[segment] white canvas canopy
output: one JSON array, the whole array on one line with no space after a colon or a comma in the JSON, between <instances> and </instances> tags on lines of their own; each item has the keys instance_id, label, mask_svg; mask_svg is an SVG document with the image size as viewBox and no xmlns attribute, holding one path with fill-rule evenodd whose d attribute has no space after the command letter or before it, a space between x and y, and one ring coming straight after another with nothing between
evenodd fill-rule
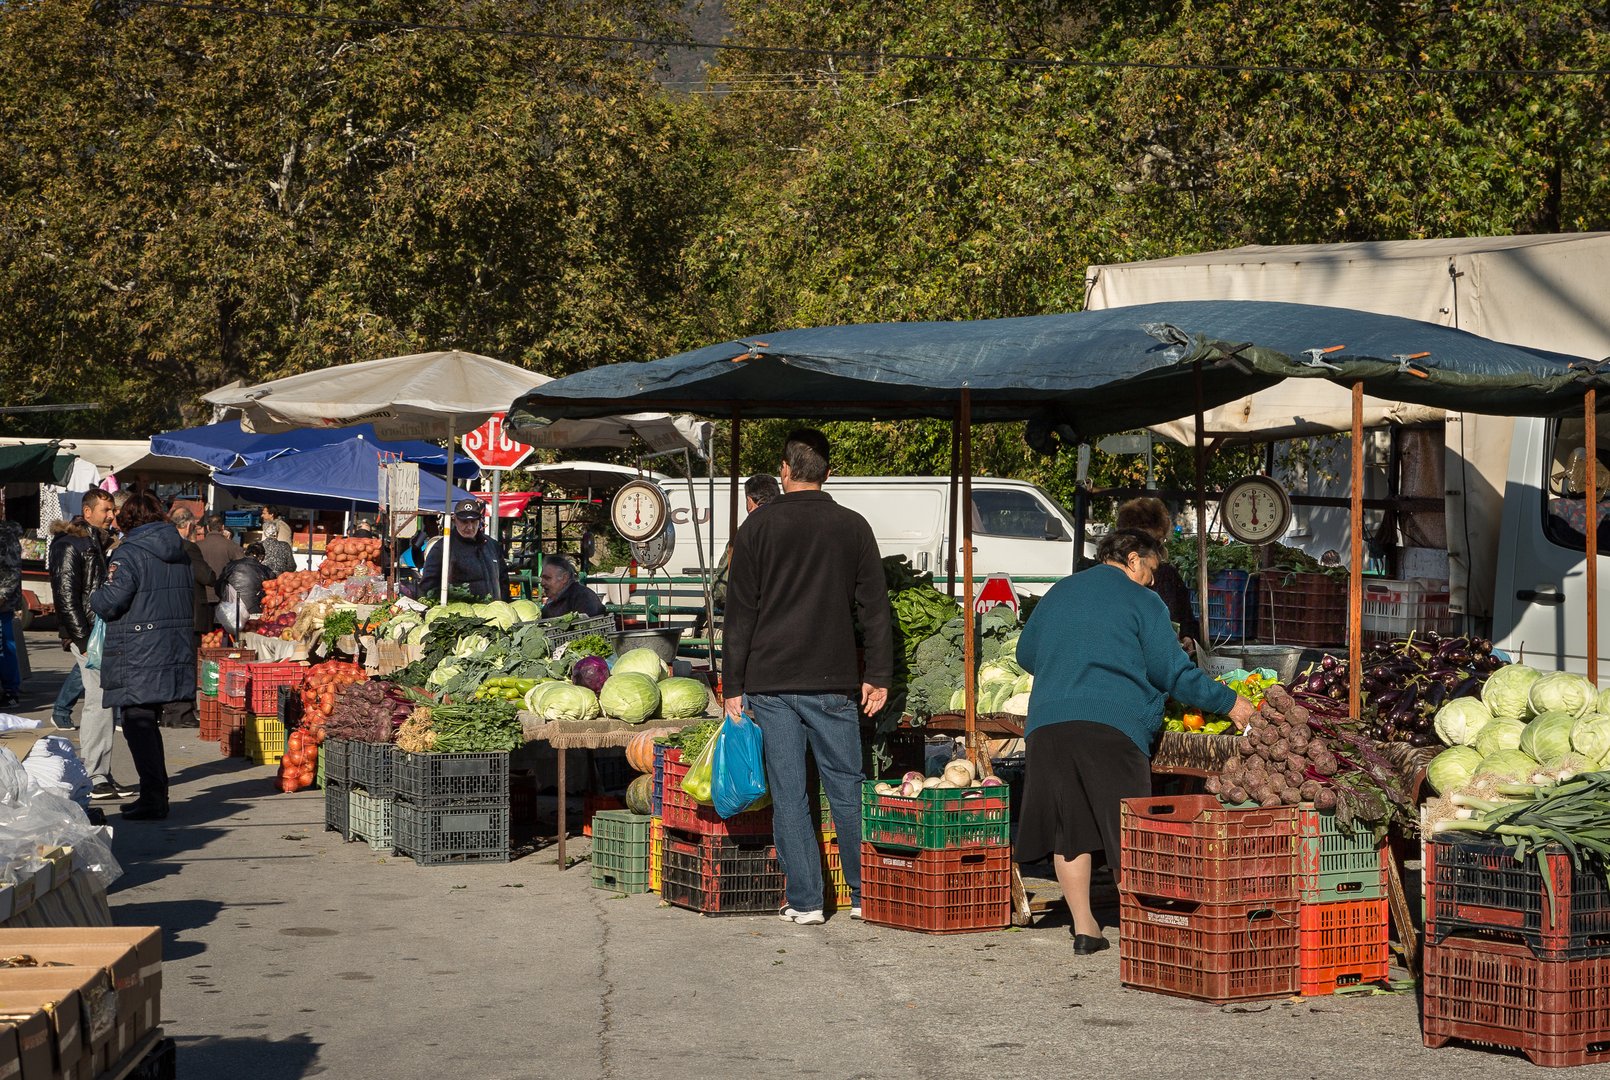
<instances>
[{"instance_id":1,"label":"white canvas canopy","mask_svg":"<svg viewBox=\"0 0 1610 1080\"><path fill-rule=\"evenodd\" d=\"M1251 246L1138 263L1094 265L1087 269L1087 308L1101 309L1172 300L1244 299L1295 302L1397 315L1459 328L1497 341L1592 357L1610 356L1610 325L1604 320L1604 283L1610 280L1610 233L1392 241L1325 245ZM1453 414L1366 397L1365 424L1446 422L1446 476L1448 529L1453 608L1485 617L1492 614L1492 585L1512 424L1508 417ZM1288 380L1265 392L1209 411L1206 428L1209 437L1261 440L1349 430L1350 401L1346 389L1310 380ZM1162 435L1189 444L1194 436L1190 422L1154 427Z\"/></svg>"}]
</instances>

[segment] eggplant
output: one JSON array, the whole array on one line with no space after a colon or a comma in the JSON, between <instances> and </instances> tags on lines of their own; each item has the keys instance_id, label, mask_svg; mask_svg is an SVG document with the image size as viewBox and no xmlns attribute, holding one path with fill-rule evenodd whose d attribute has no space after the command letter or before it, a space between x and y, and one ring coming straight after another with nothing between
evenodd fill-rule
<instances>
[{"instance_id":1,"label":"eggplant","mask_svg":"<svg viewBox=\"0 0 1610 1080\"><path fill-rule=\"evenodd\" d=\"M1327 690L1328 681L1323 674L1315 674L1309 678L1306 684L1306 690L1311 693L1322 694Z\"/></svg>"},{"instance_id":2,"label":"eggplant","mask_svg":"<svg viewBox=\"0 0 1610 1080\"><path fill-rule=\"evenodd\" d=\"M1327 654L1322 657L1320 664L1321 668L1326 671L1330 671L1337 667L1339 661L1337 657L1331 654Z\"/></svg>"},{"instance_id":3,"label":"eggplant","mask_svg":"<svg viewBox=\"0 0 1610 1080\"><path fill-rule=\"evenodd\" d=\"M1493 643L1488 639L1479 637L1469 639L1469 646L1471 650L1479 655L1490 655L1493 649Z\"/></svg>"},{"instance_id":4,"label":"eggplant","mask_svg":"<svg viewBox=\"0 0 1610 1080\"><path fill-rule=\"evenodd\" d=\"M1434 680L1431 685L1429 693L1425 700L1433 711L1443 703L1450 687L1442 680Z\"/></svg>"}]
</instances>

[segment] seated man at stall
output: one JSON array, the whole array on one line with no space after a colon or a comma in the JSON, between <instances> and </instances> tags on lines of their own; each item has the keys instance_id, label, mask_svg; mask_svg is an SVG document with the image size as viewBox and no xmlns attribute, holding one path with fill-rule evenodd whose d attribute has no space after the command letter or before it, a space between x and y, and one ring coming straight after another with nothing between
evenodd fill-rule
<instances>
[{"instance_id":1,"label":"seated man at stall","mask_svg":"<svg viewBox=\"0 0 1610 1080\"><path fill-rule=\"evenodd\" d=\"M542 619L548 619L574 613L587 617L605 615L604 603L599 595L580 582L573 564L562 555L545 556L540 579L545 599L541 611Z\"/></svg>"}]
</instances>

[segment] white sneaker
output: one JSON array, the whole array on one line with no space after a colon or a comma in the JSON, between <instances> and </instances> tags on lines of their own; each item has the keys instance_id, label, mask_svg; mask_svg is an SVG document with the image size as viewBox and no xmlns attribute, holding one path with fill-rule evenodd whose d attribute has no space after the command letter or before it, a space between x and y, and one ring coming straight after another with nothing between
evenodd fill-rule
<instances>
[{"instance_id":1,"label":"white sneaker","mask_svg":"<svg viewBox=\"0 0 1610 1080\"><path fill-rule=\"evenodd\" d=\"M819 925L825 923L825 915L822 909L807 911L802 911L786 906L780 913L780 918L802 925Z\"/></svg>"},{"instance_id":2,"label":"white sneaker","mask_svg":"<svg viewBox=\"0 0 1610 1080\"><path fill-rule=\"evenodd\" d=\"M851 906L849 914L851 919L859 921L863 919L861 906L857 905L858 906Z\"/></svg>"}]
</instances>

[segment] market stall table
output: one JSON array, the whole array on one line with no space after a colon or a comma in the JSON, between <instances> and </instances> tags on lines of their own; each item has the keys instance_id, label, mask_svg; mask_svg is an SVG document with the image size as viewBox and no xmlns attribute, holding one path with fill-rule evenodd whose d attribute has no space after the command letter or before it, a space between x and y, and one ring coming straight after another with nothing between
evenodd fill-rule
<instances>
[{"instance_id":1,"label":"market stall table","mask_svg":"<svg viewBox=\"0 0 1610 1080\"><path fill-rule=\"evenodd\" d=\"M668 735L704 721L707 717L697 717L682 721L651 721L640 724L631 724L605 717L584 721L544 721L531 713L522 711L520 715L527 743L546 742L557 751L557 860L559 871L567 868L565 851L567 827L566 792L566 751L576 749L592 751L609 748L625 748L631 740L641 734Z\"/></svg>"}]
</instances>

